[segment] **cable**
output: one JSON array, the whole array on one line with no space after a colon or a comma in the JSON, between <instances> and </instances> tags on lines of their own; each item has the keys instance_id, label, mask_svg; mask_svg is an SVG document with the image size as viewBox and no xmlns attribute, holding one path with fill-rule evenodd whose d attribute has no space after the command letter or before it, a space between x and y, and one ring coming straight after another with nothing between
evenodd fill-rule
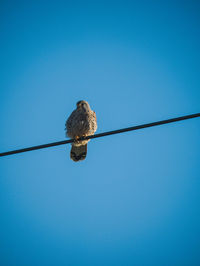
<instances>
[{"instance_id":1,"label":"cable","mask_svg":"<svg viewBox=\"0 0 200 266\"><path fill-rule=\"evenodd\" d=\"M196 113L194 114L188 115L160 121L144 124L126 128L101 133L85 137L82 137L78 139L80 140L84 140L97 138L115 134L117 134L125 132L137 130L150 127L166 124L174 122L176 122L189 119L194 118L200 117L200 113ZM74 141L74 139L70 139L68 140L60 141L46 144L34 146L26 148L0 153L0 157L1 157L14 154L26 152L50 147L62 145L75 142Z\"/></svg>"}]
</instances>

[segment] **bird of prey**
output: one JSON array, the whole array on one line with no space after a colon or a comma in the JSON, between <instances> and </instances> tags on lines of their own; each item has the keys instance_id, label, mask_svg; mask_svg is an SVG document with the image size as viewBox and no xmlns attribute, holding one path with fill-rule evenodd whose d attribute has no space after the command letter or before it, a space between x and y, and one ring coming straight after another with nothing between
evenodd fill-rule
<instances>
[{"instance_id":1,"label":"bird of prey","mask_svg":"<svg viewBox=\"0 0 200 266\"><path fill-rule=\"evenodd\" d=\"M85 140L79 141L78 139L81 137L89 136L90 135L94 135L94 134L97 129L97 124L96 115L94 111L92 111L87 101L82 100L77 102L76 107L76 108L71 114L67 120L65 125L66 135L67 136L75 140L72 144L70 155L70 158L75 162L83 160L86 158L87 150L87 144L89 140Z\"/></svg>"}]
</instances>

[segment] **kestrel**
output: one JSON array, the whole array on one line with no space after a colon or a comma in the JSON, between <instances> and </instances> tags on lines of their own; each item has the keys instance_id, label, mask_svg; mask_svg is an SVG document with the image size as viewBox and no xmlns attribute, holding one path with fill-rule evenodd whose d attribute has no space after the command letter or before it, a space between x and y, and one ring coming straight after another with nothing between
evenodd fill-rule
<instances>
[{"instance_id":1,"label":"kestrel","mask_svg":"<svg viewBox=\"0 0 200 266\"><path fill-rule=\"evenodd\" d=\"M71 114L67 120L65 125L66 135L67 136L75 140L72 144L71 152L70 153L70 157L73 161L77 162L78 161L83 160L86 158L87 150L87 144L89 140L87 140L79 141L78 138L86 136L93 135L97 129L97 124L96 115L94 111L92 111L87 101L86 101L80 100L82 101L78 101L76 105L77 107Z\"/></svg>"}]
</instances>

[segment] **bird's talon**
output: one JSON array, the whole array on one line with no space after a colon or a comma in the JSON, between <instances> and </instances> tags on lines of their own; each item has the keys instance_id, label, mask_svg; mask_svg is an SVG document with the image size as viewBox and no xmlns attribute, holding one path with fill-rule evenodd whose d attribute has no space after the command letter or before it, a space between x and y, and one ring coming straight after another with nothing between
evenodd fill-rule
<instances>
[{"instance_id":1,"label":"bird's talon","mask_svg":"<svg viewBox=\"0 0 200 266\"><path fill-rule=\"evenodd\" d=\"M78 144L79 142L79 136L75 136L74 138L74 142Z\"/></svg>"}]
</instances>

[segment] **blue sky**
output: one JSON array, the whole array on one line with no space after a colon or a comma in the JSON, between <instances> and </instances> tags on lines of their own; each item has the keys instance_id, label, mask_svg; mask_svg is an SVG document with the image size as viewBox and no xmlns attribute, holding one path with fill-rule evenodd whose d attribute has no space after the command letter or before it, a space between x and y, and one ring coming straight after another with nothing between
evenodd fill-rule
<instances>
[{"instance_id":1,"label":"blue sky","mask_svg":"<svg viewBox=\"0 0 200 266\"><path fill-rule=\"evenodd\" d=\"M199 52L200 42L200 4L196 1L0 1L0 56L1 60L0 83L1 126L0 137L0 148L4 151L61 140L65 139L64 124L78 100L87 100L96 112L98 121L98 133L106 131L193 113L200 111L199 101L200 97L200 56ZM93 140L88 144L88 155L85 161L76 164L69 159L70 145L67 145L0 158L0 262L1 266L79 265L199 265L200 240L200 195L200 169L199 165L200 151L200 119L196 119Z\"/></svg>"}]
</instances>

